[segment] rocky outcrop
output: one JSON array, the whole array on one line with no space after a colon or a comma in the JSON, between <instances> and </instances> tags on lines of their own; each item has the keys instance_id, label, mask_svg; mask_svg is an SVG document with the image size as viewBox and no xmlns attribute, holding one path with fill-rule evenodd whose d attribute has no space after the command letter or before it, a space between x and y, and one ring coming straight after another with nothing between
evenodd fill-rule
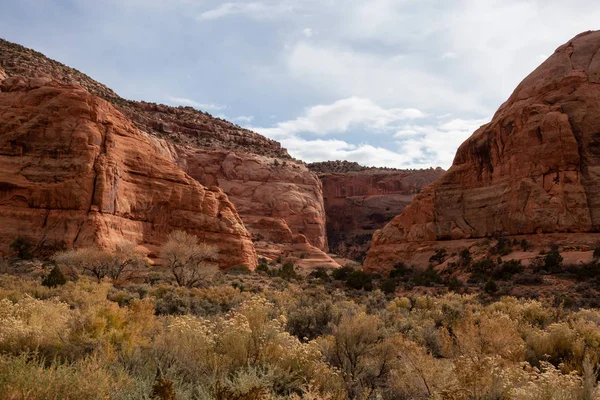
<instances>
[{"instance_id":1,"label":"rocky outcrop","mask_svg":"<svg viewBox=\"0 0 600 400\"><path fill-rule=\"evenodd\" d=\"M107 102L90 94L80 86L63 84L46 78L27 79L13 76L3 81L0 87L0 249L4 252L17 236L27 237L41 247L83 246L95 244L106 246L123 239L146 245L161 244L169 232L175 229L183 229L197 235L201 240L218 244L220 266L225 267L240 264L253 268L256 264L256 256L249 234L225 193L217 187L204 187L155 150L149 138Z\"/></svg>"},{"instance_id":2,"label":"rocky outcrop","mask_svg":"<svg viewBox=\"0 0 600 400\"><path fill-rule=\"evenodd\" d=\"M323 185L323 194L327 219L327 232L329 247L333 253L359 261L363 260L369 247L373 233L390 221L403 210L422 189L442 175L443 169L413 170L403 170L364 168L360 170L355 166L347 166L348 172L328 172L329 170L340 171L343 165L333 162L325 169L325 163L310 164L308 168L317 170Z\"/></svg>"},{"instance_id":3,"label":"rocky outcrop","mask_svg":"<svg viewBox=\"0 0 600 400\"><path fill-rule=\"evenodd\" d=\"M496 113L492 121L475 132L458 150L451 168L437 181L422 191L406 209L375 235L366 263L366 268L375 269L388 267L419 246L419 242L484 237L488 236L564 232L584 232L597 231L600 227L600 31L583 33L557 49L553 55L525 79Z\"/></svg>"},{"instance_id":4,"label":"rocky outcrop","mask_svg":"<svg viewBox=\"0 0 600 400\"><path fill-rule=\"evenodd\" d=\"M173 107L165 105L125 100L107 87L78 71L46 57L40 53L0 39L0 66L9 75L23 75L31 77L48 77L66 83L77 83L93 94L110 102L146 134L162 155L175 161L178 165L205 186L215 185L223 189L238 210L245 224L255 236L267 237L276 242L292 243L294 235L305 234L311 245L326 251L325 219L320 181L302 163L292 159L284 148L277 142L201 111L188 107ZM269 227L277 227L276 231L271 231Z\"/></svg>"},{"instance_id":5,"label":"rocky outcrop","mask_svg":"<svg viewBox=\"0 0 600 400\"><path fill-rule=\"evenodd\" d=\"M246 153L238 153L226 150L204 149L176 146L178 162L188 174L203 184L217 186L223 189L235 206L248 229L253 235L278 243L293 243L295 235L304 235L310 244L322 250L327 250L327 241L325 229L325 216L321 183L315 174L311 173L303 164L291 161L281 161L275 158Z\"/></svg>"},{"instance_id":6,"label":"rocky outcrop","mask_svg":"<svg viewBox=\"0 0 600 400\"><path fill-rule=\"evenodd\" d=\"M122 98L112 90L81 72L49 58L34 50L0 39L0 66L8 76L49 77L60 82L71 84L75 83L82 86L92 94L104 99L114 105L142 131L182 144L204 147L245 151L257 154L289 159L290 157L285 149L281 147L280 143L221 119L213 117L209 114L189 107L173 107L161 104L133 101Z\"/></svg>"}]
</instances>

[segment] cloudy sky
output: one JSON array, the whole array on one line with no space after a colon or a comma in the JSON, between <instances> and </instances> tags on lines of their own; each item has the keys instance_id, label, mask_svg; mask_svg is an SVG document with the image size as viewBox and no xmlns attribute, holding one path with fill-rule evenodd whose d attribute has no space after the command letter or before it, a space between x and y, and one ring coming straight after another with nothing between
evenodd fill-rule
<instances>
[{"instance_id":1,"label":"cloudy sky","mask_svg":"<svg viewBox=\"0 0 600 400\"><path fill-rule=\"evenodd\" d=\"M132 99L193 106L252 129L281 142L293 156L308 161L346 159L366 165L401 167L450 166L457 146L489 118L519 82L559 46L581 31L600 28L600 8L595 0L370 0L101 0L0 0L0 37L23 44L82 71L113 88L119 95Z\"/></svg>"}]
</instances>

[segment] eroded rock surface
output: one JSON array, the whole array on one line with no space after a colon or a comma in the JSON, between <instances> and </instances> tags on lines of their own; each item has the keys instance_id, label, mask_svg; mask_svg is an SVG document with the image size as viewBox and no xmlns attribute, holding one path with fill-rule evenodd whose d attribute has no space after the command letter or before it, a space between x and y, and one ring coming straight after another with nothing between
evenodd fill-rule
<instances>
[{"instance_id":1,"label":"eroded rock surface","mask_svg":"<svg viewBox=\"0 0 600 400\"><path fill-rule=\"evenodd\" d=\"M327 219L327 231L329 247L333 253L359 261L363 260L369 247L373 233L395 217L411 202L413 197L430 183L441 176L444 171L440 169L418 170L401 170L370 168L359 169L352 166L344 169L333 163L310 163L309 168L319 171L319 176L323 185L323 194Z\"/></svg>"},{"instance_id":2,"label":"eroded rock surface","mask_svg":"<svg viewBox=\"0 0 600 400\"><path fill-rule=\"evenodd\" d=\"M325 229L325 216L321 183L315 174L309 171L303 164L289 161L283 162L275 158L246 153L237 153L232 151L211 149L178 148L179 161L187 173L201 183L221 187L235 205L242 219L251 233L274 242L283 243L291 243L296 235L304 235L310 244L322 250L327 250L327 241Z\"/></svg>"},{"instance_id":3,"label":"eroded rock surface","mask_svg":"<svg viewBox=\"0 0 600 400\"><path fill-rule=\"evenodd\" d=\"M600 229L600 31L582 33L557 49L553 55L526 78L499 109L490 123L477 130L458 150L451 168L437 181L423 190L403 212L375 234L366 263L368 269L388 268L419 246L419 242L478 238L495 235L514 235L563 232L591 232Z\"/></svg>"},{"instance_id":4,"label":"eroded rock surface","mask_svg":"<svg viewBox=\"0 0 600 400\"><path fill-rule=\"evenodd\" d=\"M240 213L241 218L254 236L267 238L276 243L292 243L295 235L303 234L314 247L326 251L325 217L320 182L302 163L292 159L280 144L261 135L189 107L173 107L165 105L127 100L122 98L112 90L79 71L47 58L43 54L16 44L0 39L0 66L9 76L48 77L66 83L77 83L93 94L110 102L137 126L148 138L162 155L174 161L194 178L206 186L216 185L223 189Z\"/></svg>"},{"instance_id":5,"label":"eroded rock surface","mask_svg":"<svg viewBox=\"0 0 600 400\"><path fill-rule=\"evenodd\" d=\"M197 235L201 240L218 244L220 266L225 267L240 264L253 268L256 264L256 255L248 233L232 204L222 190L216 187L204 187L155 150L147 135L139 130L109 103L89 93L80 86L60 83L47 78L10 77L0 84L0 247L4 252L16 237L25 236L41 246L58 247L84 246L92 244L108 245L123 238L141 244L161 244L172 229L183 229Z\"/></svg>"}]
</instances>

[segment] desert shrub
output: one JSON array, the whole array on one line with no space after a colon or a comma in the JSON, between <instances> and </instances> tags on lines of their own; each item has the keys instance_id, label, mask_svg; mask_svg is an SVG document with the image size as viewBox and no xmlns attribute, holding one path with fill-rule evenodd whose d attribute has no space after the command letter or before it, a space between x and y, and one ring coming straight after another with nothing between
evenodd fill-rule
<instances>
[{"instance_id":1,"label":"desert shrub","mask_svg":"<svg viewBox=\"0 0 600 400\"><path fill-rule=\"evenodd\" d=\"M491 275L495 279L509 280L514 275L523 271L524 268L520 260L511 260L499 263L493 270Z\"/></svg>"},{"instance_id":2,"label":"desert shrub","mask_svg":"<svg viewBox=\"0 0 600 400\"><path fill-rule=\"evenodd\" d=\"M182 288L177 288L165 285L154 290L150 293L155 299L155 310L158 315L182 315L189 314L205 317L229 312L248 298L248 295L243 293L237 288L230 286L212 286L204 288L196 288L192 289Z\"/></svg>"},{"instance_id":3,"label":"desert shrub","mask_svg":"<svg viewBox=\"0 0 600 400\"><path fill-rule=\"evenodd\" d=\"M528 251L531 246L531 245L526 239L522 239L520 242L520 246L523 251Z\"/></svg>"},{"instance_id":4,"label":"desert shrub","mask_svg":"<svg viewBox=\"0 0 600 400\"><path fill-rule=\"evenodd\" d=\"M310 272L309 277L312 278L321 280L323 282L330 282L330 278L326 267L317 267L315 270Z\"/></svg>"},{"instance_id":5,"label":"desert shrub","mask_svg":"<svg viewBox=\"0 0 600 400\"><path fill-rule=\"evenodd\" d=\"M392 269L388 272L388 277L394 279L403 280L407 280L411 277L413 273L413 269L409 267L403 262L398 262L400 263L395 264Z\"/></svg>"},{"instance_id":6,"label":"desert shrub","mask_svg":"<svg viewBox=\"0 0 600 400\"><path fill-rule=\"evenodd\" d=\"M43 285L51 288L59 286L66 284L67 280L61 270L59 266L55 266L41 283Z\"/></svg>"},{"instance_id":7,"label":"desert shrub","mask_svg":"<svg viewBox=\"0 0 600 400\"><path fill-rule=\"evenodd\" d=\"M256 297L246 301L236 308L236 312L212 321L189 316L172 317L168 321L164 331L154 344L154 351L161 365L169 366L169 371L189 383L201 383L205 392L214 392L218 385L237 375L250 374L260 370L268 371L269 379L261 380L260 389L266 393L275 393L282 395L302 392L305 380L312 381L315 386L324 387L334 385L336 380L334 374L322 360L318 349L314 343L303 343L283 330L284 319L279 316L272 303L261 297ZM231 384L240 389L241 382Z\"/></svg>"},{"instance_id":8,"label":"desert shrub","mask_svg":"<svg viewBox=\"0 0 600 400\"><path fill-rule=\"evenodd\" d=\"M347 275L346 280L346 285L351 288L358 290L363 289L369 291L373 289L373 279L372 275L364 271L360 270L355 270Z\"/></svg>"},{"instance_id":9,"label":"desert shrub","mask_svg":"<svg viewBox=\"0 0 600 400\"><path fill-rule=\"evenodd\" d=\"M469 248L465 248L459 254L461 262L463 266L469 266L472 260L472 257Z\"/></svg>"},{"instance_id":10,"label":"desert shrub","mask_svg":"<svg viewBox=\"0 0 600 400\"><path fill-rule=\"evenodd\" d=\"M272 274L271 273L271 271L269 267L266 263L259 263L255 270L258 273L262 273L268 275Z\"/></svg>"},{"instance_id":11,"label":"desert shrub","mask_svg":"<svg viewBox=\"0 0 600 400\"><path fill-rule=\"evenodd\" d=\"M579 281L589 281L600 276L600 264L595 260L588 263L584 263L577 265L564 265L563 268L564 272L574 274Z\"/></svg>"},{"instance_id":12,"label":"desert shrub","mask_svg":"<svg viewBox=\"0 0 600 400\"><path fill-rule=\"evenodd\" d=\"M440 284L444 281L442 278L434 268L434 267L430 265L426 269L419 272L415 272L413 279L414 284L418 286L431 286L435 284Z\"/></svg>"},{"instance_id":13,"label":"desert shrub","mask_svg":"<svg viewBox=\"0 0 600 400\"><path fill-rule=\"evenodd\" d=\"M496 263L492 260L488 258L486 258L473 263L472 263L469 269L471 273L469 278L469 282L472 283L483 282L487 280L492 273L496 267Z\"/></svg>"},{"instance_id":14,"label":"desert shrub","mask_svg":"<svg viewBox=\"0 0 600 400\"><path fill-rule=\"evenodd\" d=\"M447 257L447 253L446 249L439 249L435 251L435 254L430 257L429 260L430 263L436 262L439 264L443 263L446 257Z\"/></svg>"},{"instance_id":15,"label":"desert shrub","mask_svg":"<svg viewBox=\"0 0 600 400\"><path fill-rule=\"evenodd\" d=\"M106 277L110 278L114 281L126 280L130 279L137 270L145 266L145 262L143 256L136 251L134 245L129 242L119 242L110 250L97 247L89 247L69 250L57 253L53 256L53 260L57 265L62 266L72 271L88 273L93 276L99 281Z\"/></svg>"},{"instance_id":16,"label":"desert shrub","mask_svg":"<svg viewBox=\"0 0 600 400\"><path fill-rule=\"evenodd\" d=\"M218 268L213 262L216 258L217 250L215 246L204 243L198 243L198 238L183 231L173 231L169 236L167 242L161 247L161 257L165 259L178 285L188 287L192 287L196 286L210 278L217 272Z\"/></svg>"},{"instance_id":17,"label":"desert shrub","mask_svg":"<svg viewBox=\"0 0 600 400\"><path fill-rule=\"evenodd\" d=\"M59 353L62 346L61 341L61 336L70 333L69 322L73 313L69 308L68 304L57 300L38 300L28 296L16 302L6 299L0 300L0 352L11 353L17 355L27 351L39 351L44 355L52 357Z\"/></svg>"},{"instance_id":18,"label":"desert shrub","mask_svg":"<svg viewBox=\"0 0 600 400\"><path fill-rule=\"evenodd\" d=\"M539 285L543 283L543 279L539 274L525 273L527 274L522 274L515 277L514 282L515 284L522 285Z\"/></svg>"},{"instance_id":19,"label":"desert shrub","mask_svg":"<svg viewBox=\"0 0 600 400\"><path fill-rule=\"evenodd\" d=\"M348 275L355 271L355 269L349 266L343 266L345 267L338 268L333 270L331 275L333 279L337 280L344 281L347 279Z\"/></svg>"},{"instance_id":20,"label":"desert shrub","mask_svg":"<svg viewBox=\"0 0 600 400\"><path fill-rule=\"evenodd\" d=\"M595 259L599 259L600 257L600 246L599 246L595 247L595 248L593 252L593 258Z\"/></svg>"},{"instance_id":21,"label":"desert shrub","mask_svg":"<svg viewBox=\"0 0 600 400\"><path fill-rule=\"evenodd\" d=\"M491 279L485 284L484 289L484 291L489 294L493 294L497 292L498 290L498 286L494 280L492 279Z\"/></svg>"},{"instance_id":22,"label":"desert shrub","mask_svg":"<svg viewBox=\"0 0 600 400\"><path fill-rule=\"evenodd\" d=\"M448 284L448 289L452 291L457 292L461 290L464 286L464 283L455 276L453 276L449 279Z\"/></svg>"},{"instance_id":23,"label":"desert shrub","mask_svg":"<svg viewBox=\"0 0 600 400\"><path fill-rule=\"evenodd\" d=\"M299 277L295 270L294 264L292 262L288 261L280 268L278 272L278 276L286 280L296 279Z\"/></svg>"},{"instance_id":24,"label":"desert shrub","mask_svg":"<svg viewBox=\"0 0 600 400\"><path fill-rule=\"evenodd\" d=\"M225 271L226 274L235 275L247 275L251 273L251 271L247 266L243 265L236 265L229 268Z\"/></svg>"},{"instance_id":25,"label":"desert shrub","mask_svg":"<svg viewBox=\"0 0 600 400\"><path fill-rule=\"evenodd\" d=\"M533 358L529 360L534 366L539 364L542 361L546 361L557 367L561 365L569 370L573 370L583 362L584 352L584 344L577 332L565 323L555 323L550 325L543 331L535 331L530 333L526 339L528 345L532 351Z\"/></svg>"},{"instance_id":26,"label":"desert shrub","mask_svg":"<svg viewBox=\"0 0 600 400\"><path fill-rule=\"evenodd\" d=\"M29 259L33 258L33 254L34 246L33 242L29 239L21 236L18 236L10 245L10 249L15 252L18 258L23 259Z\"/></svg>"},{"instance_id":27,"label":"desert shrub","mask_svg":"<svg viewBox=\"0 0 600 400\"><path fill-rule=\"evenodd\" d=\"M413 294L411 298L387 296L378 289L372 292L340 290L340 285L302 281L286 282L280 278L266 279L255 274L230 276L223 273L209 287L189 288L167 284L114 286L107 280L98 283L85 277L53 288L42 286L37 279L0 276L0 398L70 399L79 398L149 399L154 391L155 398L250 399L340 400L345 399L585 399L597 397L595 366L600 358L600 312L594 309L570 310L555 303L504 297L497 299L464 294L426 295ZM248 286L255 280L262 286L259 295L232 288L233 281ZM492 262L494 268L481 267L490 274L502 266Z\"/></svg>"},{"instance_id":28,"label":"desert shrub","mask_svg":"<svg viewBox=\"0 0 600 400\"><path fill-rule=\"evenodd\" d=\"M492 255L504 256L509 254L511 253L513 249L512 248L511 241L505 237L499 237L495 246L491 247L489 251Z\"/></svg>"},{"instance_id":29,"label":"desert shrub","mask_svg":"<svg viewBox=\"0 0 600 400\"><path fill-rule=\"evenodd\" d=\"M159 367L155 381L152 387L151 398L159 400L176 400L176 394L174 389L174 385L173 381L164 376Z\"/></svg>"},{"instance_id":30,"label":"desert shrub","mask_svg":"<svg viewBox=\"0 0 600 400\"><path fill-rule=\"evenodd\" d=\"M388 294L392 294L396 292L397 285L398 285L396 280L391 278L387 278L387 279L382 280L380 284L380 288L384 293Z\"/></svg>"},{"instance_id":31,"label":"desert shrub","mask_svg":"<svg viewBox=\"0 0 600 400\"><path fill-rule=\"evenodd\" d=\"M324 292L303 292L297 299L286 307L286 313L287 317L286 326L287 331L302 341L307 341L312 340L330 331L330 324L338 320L340 317L341 312L328 297Z\"/></svg>"},{"instance_id":32,"label":"desert shrub","mask_svg":"<svg viewBox=\"0 0 600 400\"><path fill-rule=\"evenodd\" d=\"M328 362L340 371L344 380L348 398L359 398L360 395L379 382L385 381L390 373L395 358L393 349L394 341L386 338L385 332L382 322L378 317L361 312L352 316L343 316L339 323L333 327L332 334L324 337L318 342Z\"/></svg>"},{"instance_id":33,"label":"desert shrub","mask_svg":"<svg viewBox=\"0 0 600 400\"><path fill-rule=\"evenodd\" d=\"M92 358L75 363L61 363L57 361L47 361L38 357L34 354L25 354L15 357L0 354L0 389L1 397L7 399L25 399L48 400L62 399L67 400L77 400L81 399L100 400L111 398L118 393L125 393L131 384L127 376L123 373L113 373Z\"/></svg>"},{"instance_id":34,"label":"desert shrub","mask_svg":"<svg viewBox=\"0 0 600 400\"><path fill-rule=\"evenodd\" d=\"M543 259L544 264L543 265L545 270L551 273L558 273L562 271L562 264L563 258L560 254L557 246L552 246L551 250L547 253Z\"/></svg>"}]
</instances>

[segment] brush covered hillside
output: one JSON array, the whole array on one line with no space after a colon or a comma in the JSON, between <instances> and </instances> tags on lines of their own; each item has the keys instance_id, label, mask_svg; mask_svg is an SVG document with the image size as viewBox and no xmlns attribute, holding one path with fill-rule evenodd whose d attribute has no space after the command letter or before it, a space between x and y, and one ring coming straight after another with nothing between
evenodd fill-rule
<instances>
[{"instance_id":1,"label":"brush covered hillside","mask_svg":"<svg viewBox=\"0 0 600 400\"><path fill-rule=\"evenodd\" d=\"M292 159L279 143L223 120L189 107L175 107L123 99L110 89L78 71L46 57L40 53L16 44L0 39L0 76L52 80L67 86L77 85L109 103L135 126L161 157L171 161L175 166L206 187L219 187L233 204L260 255L275 260L281 255L295 258L299 264L309 267L319 265L340 266L324 253L328 250L321 183L315 174L309 171L302 162Z\"/></svg>"},{"instance_id":2,"label":"brush covered hillside","mask_svg":"<svg viewBox=\"0 0 600 400\"><path fill-rule=\"evenodd\" d=\"M600 399L596 373L600 352L600 312L596 309L576 309L539 301L489 295L460 294L440 287L426 295L396 296L364 284L362 271L328 273L325 269L308 276L297 276L292 269L262 265L257 272L240 271L216 272L189 288L156 273L151 281L132 283L122 277L96 279L85 269L102 263L103 255L89 249L85 253L67 252L54 256L55 269L35 261L2 262L0 280L0 392L5 399L208 399L331 399L516 399ZM119 257L107 264L117 265L136 256L122 248ZM173 248L167 247L163 250L173 256Z\"/></svg>"}]
</instances>

